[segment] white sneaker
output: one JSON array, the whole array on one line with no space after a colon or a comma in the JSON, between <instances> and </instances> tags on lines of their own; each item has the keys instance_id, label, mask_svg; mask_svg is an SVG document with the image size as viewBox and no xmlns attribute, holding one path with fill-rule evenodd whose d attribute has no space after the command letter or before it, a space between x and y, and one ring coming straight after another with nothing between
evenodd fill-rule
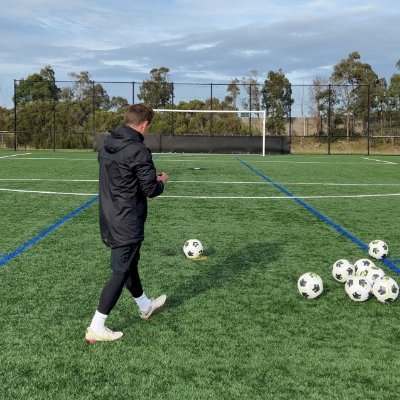
<instances>
[{"instance_id":1,"label":"white sneaker","mask_svg":"<svg viewBox=\"0 0 400 400\"><path fill-rule=\"evenodd\" d=\"M164 294L155 299L151 299L150 298L151 302L149 309L145 312L143 311L139 311L139 314L141 318L147 320L150 318L154 311L164 306L165 302L166 302L167 296Z\"/></svg>"},{"instance_id":2,"label":"white sneaker","mask_svg":"<svg viewBox=\"0 0 400 400\"><path fill-rule=\"evenodd\" d=\"M123 332L114 332L109 329L105 327L103 331L100 333L95 332L92 328L88 327L86 333L85 338L87 342L91 343L95 343L101 341L113 341L119 339L123 336Z\"/></svg>"}]
</instances>

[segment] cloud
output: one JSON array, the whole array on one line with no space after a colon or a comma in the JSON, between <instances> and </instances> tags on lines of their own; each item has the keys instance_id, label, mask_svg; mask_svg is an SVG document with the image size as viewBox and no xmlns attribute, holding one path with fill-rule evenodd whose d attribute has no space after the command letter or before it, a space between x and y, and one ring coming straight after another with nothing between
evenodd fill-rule
<instances>
[{"instance_id":1,"label":"cloud","mask_svg":"<svg viewBox=\"0 0 400 400\"><path fill-rule=\"evenodd\" d=\"M199 43L197 44L192 44L186 47L188 48L185 48L189 51L197 51L211 48L216 46L218 44L216 43Z\"/></svg>"},{"instance_id":2,"label":"cloud","mask_svg":"<svg viewBox=\"0 0 400 400\"><path fill-rule=\"evenodd\" d=\"M48 65L52 66L59 80L68 79L68 72L89 71L94 80L137 81L148 79L151 68L163 66L170 68L170 79L179 82L226 82L235 77L247 76L255 68L263 81L268 71L282 69L293 83L311 82L316 75L330 76L333 66L354 50L360 53L362 62L370 63L379 76L389 77L396 71L395 64L400 57L398 46L400 7L397 1L325 0L306 1L302 0L228 0L204 0L200 2L192 0L135 0L135 6L126 1L115 0L112 4L103 0L56 2L52 0L36 0L33 7L31 0L3 0L0 21L0 70L1 74L0 101L8 89L11 97L13 79L25 77Z\"/></svg>"}]
</instances>

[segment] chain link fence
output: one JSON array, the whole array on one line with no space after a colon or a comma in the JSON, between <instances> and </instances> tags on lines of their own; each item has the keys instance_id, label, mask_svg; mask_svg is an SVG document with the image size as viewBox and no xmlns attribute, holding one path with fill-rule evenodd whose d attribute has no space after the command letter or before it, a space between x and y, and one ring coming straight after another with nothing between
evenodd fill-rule
<instances>
[{"instance_id":1,"label":"chain link fence","mask_svg":"<svg viewBox=\"0 0 400 400\"><path fill-rule=\"evenodd\" d=\"M123 114L128 104L143 102L155 108L174 108L214 110L266 110L266 131L268 136L286 136L290 138L290 152L296 153L341 154L400 154L400 102L383 102L375 89L365 85L290 85L285 89L289 96L266 93L263 84L203 84L163 82L159 84L152 82L44 81L14 81L14 110L8 110L6 118L0 118L0 147L18 149L93 149L94 136L108 133L123 123ZM227 136L257 136L263 134L258 121L249 114L246 119L240 113L230 120L211 114L203 115L202 126L188 123L192 117L188 112L187 119L180 119L170 113L164 116L157 116L152 126L153 133L169 135Z\"/></svg>"}]
</instances>

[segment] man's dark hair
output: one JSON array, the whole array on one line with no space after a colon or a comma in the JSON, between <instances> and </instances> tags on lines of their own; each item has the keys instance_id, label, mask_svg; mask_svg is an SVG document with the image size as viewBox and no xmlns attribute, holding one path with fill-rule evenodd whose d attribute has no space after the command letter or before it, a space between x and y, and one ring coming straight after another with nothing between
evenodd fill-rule
<instances>
[{"instance_id":1,"label":"man's dark hair","mask_svg":"<svg viewBox=\"0 0 400 400\"><path fill-rule=\"evenodd\" d=\"M124 118L125 123L128 124L139 125L145 121L147 121L151 123L154 116L154 112L152 108L148 107L143 104L134 104L130 106L129 107L126 112Z\"/></svg>"}]
</instances>

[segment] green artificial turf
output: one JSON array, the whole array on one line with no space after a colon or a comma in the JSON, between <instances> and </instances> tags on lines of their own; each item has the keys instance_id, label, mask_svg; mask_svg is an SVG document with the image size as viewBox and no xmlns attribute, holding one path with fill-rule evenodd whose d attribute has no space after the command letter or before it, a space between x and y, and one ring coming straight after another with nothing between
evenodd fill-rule
<instances>
[{"instance_id":1,"label":"green artificial turf","mask_svg":"<svg viewBox=\"0 0 400 400\"><path fill-rule=\"evenodd\" d=\"M400 161L400 157L381 157L376 161L359 156L234 156L160 154L154 156L157 169L171 175L163 197L149 200L149 214L141 256L140 269L145 291L150 297L167 293L167 306L148 321L140 320L135 305L126 290L107 321L109 328L124 330L125 337L118 342L88 345L83 338L95 310L102 287L109 276L109 251L99 240L97 202L64 223L0 268L1 334L0 399L154 399L268 399L357 400L398 397L397 372L400 366L399 300L391 304L380 304L374 297L361 304L351 301L340 284L331 277L331 266L338 258L346 258L353 262L369 255L354 243L241 162L245 162L264 176L295 196L304 196L304 202L366 244L373 239L384 239L389 245L389 258L400 268L400 195ZM15 154L19 157L0 158L0 179L43 179L39 181L0 180L0 188L32 192L0 191L0 254L8 254L93 198L97 191L97 162L95 153L24 153L0 152L0 156ZM324 292L316 300L306 300L297 292L297 278L308 270L319 273L324 282ZM186 259L181 246L190 238L200 239L208 258L202 262ZM400 281L396 272L376 260L387 274Z\"/></svg>"}]
</instances>

